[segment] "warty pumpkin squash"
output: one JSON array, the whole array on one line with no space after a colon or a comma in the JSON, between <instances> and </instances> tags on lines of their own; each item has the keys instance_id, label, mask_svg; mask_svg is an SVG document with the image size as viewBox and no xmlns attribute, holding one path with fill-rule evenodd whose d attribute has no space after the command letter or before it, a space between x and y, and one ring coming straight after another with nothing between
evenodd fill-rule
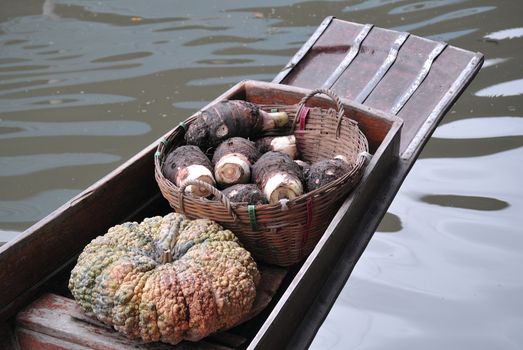
<instances>
[{"instance_id":1,"label":"warty pumpkin squash","mask_svg":"<svg viewBox=\"0 0 523 350\"><path fill-rule=\"evenodd\" d=\"M252 307L256 294L256 287L260 279L259 271L249 252L241 246L236 236L213 221L205 219L189 220L176 212L163 217L159 216L145 219L142 223L130 222L112 227L105 235L97 237L85 247L71 273L69 287L75 299L84 311L129 337L140 339L145 342L161 341L173 344L186 340L196 341L214 332L230 328L242 320Z\"/></svg>"}]
</instances>

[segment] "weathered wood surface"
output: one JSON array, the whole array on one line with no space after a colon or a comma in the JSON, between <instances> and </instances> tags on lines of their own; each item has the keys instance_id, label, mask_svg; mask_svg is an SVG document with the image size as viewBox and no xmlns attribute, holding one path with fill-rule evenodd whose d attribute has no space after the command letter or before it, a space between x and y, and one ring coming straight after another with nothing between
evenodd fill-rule
<instances>
[{"instance_id":1,"label":"weathered wood surface","mask_svg":"<svg viewBox=\"0 0 523 350\"><path fill-rule=\"evenodd\" d=\"M385 112L396 114L404 120L404 127L402 133L401 152L405 151L420 129L424 135L428 131L421 128L424 123L431 115L443 116L448 104L452 104L479 70L483 60L483 55L410 34L374 27L367 32L368 25L358 24L327 17L317 38L306 53L299 51L298 56L291 59L295 69L285 70L272 81L312 89L325 81L324 86L332 89L341 96ZM344 69L337 69L343 60L354 55L355 50L356 54ZM360 43L357 39L358 35L364 36Z\"/></svg>"},{"instance_id":2,"label":"weathered wood surface","mask_svg":"<svg viewBox=\"0 0 523 350\"><path fill-rule=\"evenodd\" d=\"M0 349L13 350L18 350L20 349L17 338L16 337L14 332L14 328L11 323L0 322Z\"/></svg>"},{"instance_id":3,"label":"weathered wood surface","mask_svg":"<svg viewBox=\"0 0 523 350\"><path fill-rule=\"evenodd\" d=\"M52 350L65 349L155 349L237 349L246 346L248 341L246 337L231 331L216 333L197 343L183 342L176 346L159 343L144 344L138 341L130 340L121 335L108 326L84 314L74 300L54 294L45 294L16 315L16 332L21 350L44 349ZM286 269L263 265L260 266L261 278L255 302L251 311L242 322L246 322L256 316L267 307L276 293L287 273Z\"/></svg>"},{"instance_id":4,"label":"weathered wood surface","mask_svg":"<svg viewBox=\"0 0 523 350\"><path fill-rule=\"evenodd\" d=\"M26 329L19 329L17 332L17 336L19 343L19 349L46 350L92 350L92 348L83 346L59 339L53 336L46 335L44 334Z\"/></svg>"}]
</instances>

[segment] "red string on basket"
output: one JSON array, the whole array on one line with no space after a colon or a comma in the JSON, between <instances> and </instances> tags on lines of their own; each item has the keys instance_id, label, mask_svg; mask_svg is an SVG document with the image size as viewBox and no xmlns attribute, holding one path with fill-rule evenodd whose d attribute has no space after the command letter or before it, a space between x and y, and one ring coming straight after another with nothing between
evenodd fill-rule
<instances>
[{"instance_id":1,"label":"red string on basket","mask_svg":"<svg viewBox=\"0 0 523 350\"><path fill-rule=\"evenodd\" d=\"M306 119L309 113L310 109L309 107L303 106L300 111L298 118L298 126L299 130L305 130L305 127Z\"/></svg>"}]
</instances>

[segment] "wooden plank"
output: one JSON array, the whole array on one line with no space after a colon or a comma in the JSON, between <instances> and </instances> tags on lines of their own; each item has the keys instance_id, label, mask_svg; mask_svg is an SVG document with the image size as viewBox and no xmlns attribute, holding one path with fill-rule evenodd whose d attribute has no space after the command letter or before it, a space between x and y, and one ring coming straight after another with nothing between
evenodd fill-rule
<instances>
[{"instance_id":1,"label":"wooden plank","mask_svg":"<svg viewBox=\"0 0 523 350\"><path fill-rule=\"evenodd\" d=\"M367 37L372 29L373 25L369 24L365 24L360 30L352 42L350 48L345 56L338 66L324 82L322 88L330 89L335 82L336 82L349 66L358 55L360 52L361 46L363 42Z\"/></svg>"},{"instance_id":2,"label":"wooden plank","mask_svg":"<svg viewBox=\"0 0 523 350\"><path fill-rule=\"evenodd\" d=\"M47 349L45 344L54 344L58 350L61 344L76 344L82 347L101 349L135 348L140 349L163 349L172 348L172 346L159 343L149 344L142 344L138 341L130 340L116 332L110 327L90 317L83 312L74 300L54 294L45 294L17 315L16 319L18 332L28 330L46 336L38 337L32 333L25 335L24 345L43 343L42 347ZM266 308L276 293L287 273L286 269L273 266L260 265L261 278L253 308L247 316L240 322L245 322L257 315ZM244 336L228 332L220 332L209 337L199 345L193 343L183 342L181 347L200 348L236 349L246 345L248 340ZM57 340L52 342L49 337Z\"/></svg>"},{"instance_id":3,"label":"wooden plank","mask_svg":"<svg viewBox=\"0 0 523 350\"><path fill-rule=\"evenodd\" d=\"M10 323L0 322L0 349L15 350L19 350L20 348L14 332L13 330L14 328Z\"/></svg>"},{"instance_id":4,"label":"wooden plank","mask_svg":"<svg viewBox=\"0 0 523 350\"><path fill-rule=\"evenodd\" d=\"M386 57L375 72L369 69L369 72L373 74L371 78L367 81L365 86L361 88L358 94L354 97L354 101L359 103L363 103L368 97L378 84L383 78L394 63L397 57L399 51L409 35L408 33L398 33L390 47ZM379 30L384 30L382 29L376 29Z\"/></svg>"},{"instance_id":5,"label":"wooden plank","mask_svg":"<svg viewBox=\"0 0 523 350\"><path fill-rule=\"evenodd\" d=\"M444 111L452 105L451 100L457 99L456 95L463 91L466 86L464 82L480 68L483 60L482 55L479 55L452 47L447 47L438 57L433 63L431 68L423 82L397 115L404 120L406 125L403 130L404 136L402 141L401 150L402 154L407 148L408 144L408 140L413 140L422 126L427 120L432 124L434 119L444 114ZM429 137L431 133L426 127L421 134ZM420 114L426 118L419 118ZM445 106L440 104L445 102Z\"/></svg>"},{"instance_id":6,"label":"wooden plank","mask_svg":"<svg viewBox=\"0 0 523 350\"><path fill-rule=\"evenodd\" d=\"M298 51L290 60L287 64L274 79L278 82L284 80L287 75L292 72L295 66L307 55L309 51L323 33L329 26L333 20L333 16L326 17L315 31L303 45Z\"/></svg>"},{"instance_id":7,"label":"wooden plank","mask_svg":"<svg viewBox=\"0 0 523 350\"><path fill-rule=\"evenodd\" d=\"M383 111L393 111L393 109L404 96L409 93L412 84L417 78L419 73L423 68L425 63L431 54L438 45L438 43L417 37L413 36L409 36L399 52L396 60L383 79L378 84L366 100L364 104Z\"/></svg>"},{"instance_id":8,"label":"wooden plank","mask_svg":"<svg viewBox=\"0 0 523 350\"><path fill-rule=\"evenodd\" d=\"M334 19L309 51L307 55L297 64L292 73L288 75L283 81L284 84L311 89L319 87L321 82L325 82L343 60L363 27L362 25L350 23L345 25L341 20ZM296 72L304 72L304 74L296 74Z\"/></svg>"},{"instance_id":9,"label":"wooden plank","mask_svg":"<svg viewBox=\"0 0 523 350\"><path fill-rule=\"evenodd\" d=\"M393 114L397 114L404 106L407 102L418 89L425 79L432 67L433 63L443 50L445 49L446 45L445 43L436 43L435 45L427 56L421 68L417 73L415 77L410 83L407 89L398 97L393 105L390 110Z\"/></svg>"},{"instance_id":10,"label":"wooden plank","mask_svg":"<svg viewBox=\"0 0 523 350\"><path fill-rule=\"evenodd\" d=\"M66 341L61 340L51 336L25 329L17 329L17 336L19 343L19 348L22 350L90 350L91 348L83 346Z\"/></svg>"},{"instance_id":11,"label":"wooden plank","mask_svg":"<svg viewBox=\"0 0 523 350\"><path fill-rule=\"evenodd\" d=\"M379 28L374 28L364 42L360 53L332 87L335 92L341 96L362 103L370 94L385 75L395 61L400 47L402 46L407 38L406 33L399 33Z\"/></svg>"},{"instance_id":12,"label":"wooden plank","mask_svg":"<svg viewBox=\"0 0 523 350\"><path fill-rule=\"evenodd\" d=\"M229 347L222 346L201 341L197 343L192 343L186 342L176 347L168 344L156 343L145 344L128 339L111 329L78 320L72 317L77 312L77 305L73 300L52 294L45 294L17 315L17 331L21 329L40 333L53 338L92 349L100 350L137 349L164 350L176 348L177 349L211 349L230 350Z\"/></svg>"},{"instance_id":13,"label":"wooden plank","mask_svg":"<svg viewBox=\"0 0 523 350\"><path fill-rule=\"evenodd\" d=\"M483 55L464 50L431 40L386 29L374 27L364 41L358 54L331 88L341 96L386 112L397 113L405 122L401 144L401 153L405 152L413 139L422 137L426 134L430 136L431 124L450 107L478 71L483 61ZM326 81L329 77L327 71L332 71L340 65L342 52L346 53L351 48L346 44L353 41L363 25L334 19L323 32L322 36L303 59L300 67L288 73L286 79L282 81L275 78L274 82L309 88L316 87ZM322 55L324 67L319 67L321 60L315 56ZM403 36L409 35L407 39L403 41ZM413 154L410 150L405 156ZM315 73L318 68L322 73Z\"/></svg>"}]
</instances>

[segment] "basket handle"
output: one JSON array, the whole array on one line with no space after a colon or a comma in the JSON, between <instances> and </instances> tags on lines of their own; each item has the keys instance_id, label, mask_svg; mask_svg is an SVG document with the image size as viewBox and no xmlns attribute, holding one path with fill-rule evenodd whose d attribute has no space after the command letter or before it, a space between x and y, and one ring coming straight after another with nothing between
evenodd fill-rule
<instances>
[{"instance_id":1,"label":"basket handle","mask_svg":"<svg viewBox=\"0 0 523 350\"><path fill-rule=\"evenodd\" d=\"M338 121L336 129L336 138L339 138L340 134L340 130L342 119L345 113L343 105L339 97L330 89L325 89L319 88L311 91L305 96L301 100L298 104L298 109L296 115L299 116L302 109L305 105L308 100L314 96L318 94L324 94L331 98L335 103L338 111L337 116ZM293 121L291 128L291 130L294 130L297 122L297 117Z\"/></svg>"},{"instance_id":2,"label":"basket handle","mask_svg":"<svg viewBox=\"0 0 523 350\"><path fill-rule=\"evenodd\" d=\"M186 187L193 185L205 188L207 190L212 194L223 204L226 209L228 213L233 219L236 224L240 223L239 219L237 215L232 208L231 204L229 200L223 193L213 186L206 182L200 180L192 179L181 182L178 196L179 208L180 212L185 215L184 205L185 191Z\"/></svg>"}]
</instances>

